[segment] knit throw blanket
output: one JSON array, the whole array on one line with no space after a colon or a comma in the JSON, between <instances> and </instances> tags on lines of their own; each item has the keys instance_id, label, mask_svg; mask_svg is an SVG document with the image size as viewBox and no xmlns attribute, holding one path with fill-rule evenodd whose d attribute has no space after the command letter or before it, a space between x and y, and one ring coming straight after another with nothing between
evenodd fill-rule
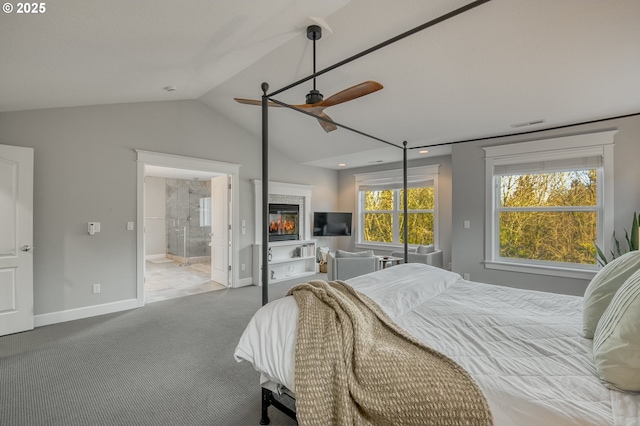
<instances>
[{"instance_id":1,"label":"knit throw blanket","mask_svg":"<svg viewBox=\"0 0 640 426\"><path fill-rule=\"evenodd\" d=\"M299 316L295 357L295 375L297 419L300 425L492 425L492 416L484 395L466 371L451 359L426 346L396 325L375 302L343 282L314 281L293 287L288 294L294 296L299 308Z\"/></svg>"}]
</instances>

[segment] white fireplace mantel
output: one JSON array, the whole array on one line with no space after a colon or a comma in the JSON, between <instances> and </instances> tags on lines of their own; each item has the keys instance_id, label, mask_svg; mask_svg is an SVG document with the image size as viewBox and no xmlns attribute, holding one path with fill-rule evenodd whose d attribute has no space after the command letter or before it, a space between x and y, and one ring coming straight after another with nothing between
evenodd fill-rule
<instances>
[{"instance_id":1,"label":"white fireplace mantel","mask_svg":"<svg viewBox=\"0 0 640 426\"><path fill-rule=\"evenodd\" d=\"M313 186L269 181L269 195L283 195L304 197L304 218L300 238L302 240L308 240L312 238L311 229L311 198ZM254 187L255 227L254 244L262 244L262 180L253 180Z\"/></svg>"}]
</instances>

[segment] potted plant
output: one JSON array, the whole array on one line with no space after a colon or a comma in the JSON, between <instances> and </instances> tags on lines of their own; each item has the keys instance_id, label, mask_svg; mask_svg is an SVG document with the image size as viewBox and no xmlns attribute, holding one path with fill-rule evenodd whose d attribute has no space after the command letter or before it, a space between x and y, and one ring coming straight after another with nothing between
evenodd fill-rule
<instances>
[{"instance_id":1,"label":"potted plant","mask_svg":"<svg viewBox=\"0 0 640 426\"><path fill-rule=\"evenodd\" d=\"M613 237L615 251L611 249L611 260L616 258L629 251L634 251L639 249L639 231L638 227L639 225L637 212L634 212L631 230L631 235L625 228L625 239L628 246L628 250L622 253L620 243L616 237L614 230ZM609 261L598 245L594 243L596 249L597 259L598 263L602 266L606 265Z\"/></svg>"}]
</instances>

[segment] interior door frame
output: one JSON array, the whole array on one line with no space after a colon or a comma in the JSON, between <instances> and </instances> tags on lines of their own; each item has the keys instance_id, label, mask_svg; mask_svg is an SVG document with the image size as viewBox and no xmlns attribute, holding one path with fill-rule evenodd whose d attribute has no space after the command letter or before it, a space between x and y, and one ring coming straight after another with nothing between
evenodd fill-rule
<instances>
[{"instance_id":1,"label":"interior door frame","mask_svg":"<svg viewBox=\"0 0 640 426\"><path fill-rule=\"evenodd\" d=\"M145 239L144 234L145 212L145 187L144 183L146 166L155 166L229 175L231 182L231 214L229 218L229 225L238 223L239 213L239 172L240 164L222 162L211 160L155 152L136 149L137 157L137 246L137 283L136 290L138 307L144 306ZM239 238L239 230L238 226L232 226L231 250L232 254L228 261L231 266L239 264L239 248L237 242ZM229 285L230 288L237 287L239 280L239 268L232 267Z\"/></svg>"}]
</instances>

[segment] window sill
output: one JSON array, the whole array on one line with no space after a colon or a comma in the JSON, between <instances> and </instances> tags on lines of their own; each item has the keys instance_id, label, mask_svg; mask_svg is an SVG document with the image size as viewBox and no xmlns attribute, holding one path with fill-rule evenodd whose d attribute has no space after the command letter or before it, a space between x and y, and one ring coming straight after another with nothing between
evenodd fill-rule
<instances>
[{"instance_id":1,"label":"window sill","mask_svg":"<svg viewBox=\"0 0 640 426\"><path fill-rule=\"evenodd\" d=\"M527 264L495 261L485 261L484 263L486 269L491 269L534 274L580 279L591 280L598 271L564 267L558 267Z\"/></svg>"}]
</instances>

